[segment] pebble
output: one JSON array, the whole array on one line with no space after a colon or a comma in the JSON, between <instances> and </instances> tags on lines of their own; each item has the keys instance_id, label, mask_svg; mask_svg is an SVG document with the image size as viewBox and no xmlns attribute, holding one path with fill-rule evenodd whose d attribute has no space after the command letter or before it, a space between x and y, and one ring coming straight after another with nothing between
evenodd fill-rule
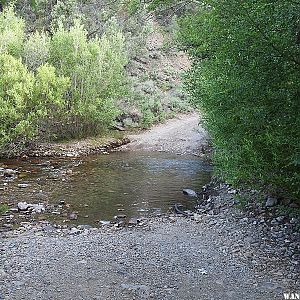
<instances>
[{"instance_id":1,"label":"pebble","mask_svg":"<svg viewBox=\"0 0 300 300\"><path fill-rule=\"evenodd\" d=\"M29 187L29 184L23 183L16 185L20 188L25 188Z\"/></svg>"},{"instance_id":2,"label":"pebble","mask_svg":"<svg viewBox=\"0 0 300 300\"><path fill-rule=\"evenodd\" d=\"M71 220L77 220L78 218L77 214L76 213L73 213L69 214L68 218Z\"/></svg>"}]
</instances>

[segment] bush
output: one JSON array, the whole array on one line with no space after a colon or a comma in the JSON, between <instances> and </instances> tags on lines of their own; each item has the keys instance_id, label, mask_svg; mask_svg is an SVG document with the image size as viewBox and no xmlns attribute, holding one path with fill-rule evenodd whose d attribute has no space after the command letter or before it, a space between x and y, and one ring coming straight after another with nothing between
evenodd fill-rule
<instances>
[{"instance_id":1,"label":"bush","mask_svg":"<svg viewBox=\"0 0 300 300\"><path fill-rule=\"evenodd\" d=\"M117 114L117 110L114 104L114 100L124 94L126 90L126 77L124 71L124 67L127 62L123 36L116 27L111 27L109 34L105 34L100 38L88 40L86 31L80 23L76 22L74 26L67 30L60 26L53 36L50 45L50 61L56 68L59 75L65 76L71 78L71 86L67 99L68 115L70 127L69 136L74 137L96 134L101 128L109 126L114 120Z\"/></svg>"},{"instance_id":2,"label":"bush","mask_svg":"<svg viewBox=\"0 0 300 300\"><path fill-rule=\"evenodd\" d=\"M17 59L7 54L0 54L0 140L0 147L7 152L16 151L20 149L28 140L31 140L38 135L40 122L45 118L52 116L58 112L57 108L63 106L63 96L68 85L68 79L56 76L54 67L47 65L42 66L38 69L36 77L23 65L20 59Z\"/></svg>"},{"instance_id":3,"label":"bush","mask_svg":"<svg viewBox=\"0 0 300 300\"><path fill-rule=\"evenodd\" d=\"M220 174L230 183L252 185L257 183L265 188L267 192L294 198L300 198L299 172L300 158L300 121L299 117L300 105L300 80L300 55L298 19L300 8L299 3L289 1L273 2L261 0L246 2L228 0L220 1L211 0L206 2L210 5L191 17L185 18L181 23L181 42L194 58L194 65L187 81L189 91L193 100L205 113L207 127L212 134L215 148L214 161Z\"/></svg>"},{"instance_id":4,"label":"bush","mask_svg":"<svg viewBox=\"0 0 300 300\"><path fill-rule=\"evenodd\" d=\"M24 139L33 137L36 128L31 123L33 116L33 112L27 109L26 105L30 102L32 95L34 83L34 78L33 74L28 72L26 68L21 61L16 59L9 55L5 54L0 54L0 121L0 145L3 147L13 141L18 144L22 143Z\"/></svg>"},{"instance_id":5,"label":"bush","mask_svg":"<svg viewBox=\"0 0 300 300\"><path fill-rule=\"evenodd\" d=\"M30 70L34 71L40 66L44 64L48 61L49 57L49 53L50 39L44 32L39 33L41 32L36 31L35 33L31 34L25 42L24 45L23 55L22 55L24 62L28 67Z\"/></svg>"},{"instance_id":6,"label":"bush","mask_svg":"<svg viewBox=\"0 0 300 300\"><path fill-rule=\"evenodd\" d=\"M0 15L0 53L7 53L18 57L22 54L24 35L25 24L23 20L15 15L13 8L10 6L6 8Z\"/></svg>"}]
</instances>

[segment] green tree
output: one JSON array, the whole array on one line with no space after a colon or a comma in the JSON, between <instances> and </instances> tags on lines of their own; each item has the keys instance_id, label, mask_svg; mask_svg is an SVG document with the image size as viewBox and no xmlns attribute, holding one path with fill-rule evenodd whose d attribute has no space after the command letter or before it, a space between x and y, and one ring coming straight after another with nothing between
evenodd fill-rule
<instances>
[{"instance_id":1,"label":"green tree","mask_svg":"<svg viewBox=\"0 0 300 300\"><path fill-rule=\"evenodd\" d=\"M8 6L0 15L0 53L8 53L18 57L21 56L23 47L24 38L25 32L24 34L25 25L24 21L20 18L15 15L14 11L12 6Z\"/></svg>"},{"instance_id":2,"label":"green tree","mask_svg":"<svg viewBox=\"0 0 300 300\"><path fill-rule=\"evenodd\" d=\"M215 165L228 182L252 184L257 181L272 193L299 198L300 126L299 114L300 110L300 49L297 40L299 29L298 16L300 12L300 5L292 1L275 1L260 0L248 2L227 0L229 1L207 1L207 7L200 10L193 20L187 18L182 23L181 41L196 59L188 80L188 87L194 102L202 108L205 114L207 126L213 137L215 149Z\"/></svg>"},{"instance_id":3,"label":"green tree","mask_svg":"<svg viewBox=\"0 0 300 300\"><path fill-rule=\"evenodd\" d=\"M170 5L188 5L193 2L198 2L197 7L180 21L179 41L184 49L189 52L193 60L193 68L188 74L186 84L192 100L203 112L206 125L212 136L215 150L214 159L216 170L230 183L252 185L257 183L268 192L298 199L300 195L300 72L300 3L292 0L282 1L257 0L249 1L235 0L181 1L153 0L151 8L158 11L170 8Z\"/></svg>"},{"instance_id":4,"label":"green tree","mask_svg":"<svg viewBox=\"0 0 300 300\"><path fill-rule=\"evenodd\" d=\"M19 151L24 145L27 142L38 136L41 129L41 122L46 119L49 121L63 110L64 106L64 95L69 85L69 78L61 77L57 77L55 73L55 68L46 64L38 68L36 76L31 72L22 64L21 60L7 54L0 54L0 145L0 149L4 149L7 152Z\"/></svg>"}]
</instances>

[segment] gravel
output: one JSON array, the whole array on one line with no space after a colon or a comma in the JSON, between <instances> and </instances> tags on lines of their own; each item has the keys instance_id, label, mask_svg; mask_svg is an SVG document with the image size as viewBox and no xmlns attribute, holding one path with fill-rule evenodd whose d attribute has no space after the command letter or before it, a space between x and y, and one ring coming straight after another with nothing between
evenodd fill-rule
<instances>
[{"instance_id":1,"label":"gravel","mask_svg":"<svg viewBox=\"0 0 300 300\"><path fill-rule=\"evenodd\" d=\"M199 127L199 116L196 112L191 114L181 115L176 118L168 120L165 124L160 124L155 126L150 130L134 135L129 135L130 143L120 147L119 150L132 151L156 151L169 152L179 154L187 154L200 155L205 153L207 148L208 138L207 132L201 127Z\"/></svg>"},{"instance_id":2,"label":"gravel","mask_svg":"<svg viewBox=\"0 0 300 300\"><path fill-rule=\"evenodd\" d=\"M73 228L64 233L54 228L45 230L32 230L15 236L11 233L7 233L3 236L0 251L1 257L0 266L0 299L28 300L41 299L63 299L67 300L82 299L164 299L203 299L252 299L283 299L283 292L299 290L299 279L292 275L297 269L290 269L291 264L287 257L266 252L266 248L261 249L262 242L269 243L259 236L256 226L248 225L248 220L241 222L234 209L224 209L218 217L209 214L197 215L192 219L175 216L167 216L148 220L144 226L120 229L113 226L105 226L99 229Z\"/></svg>"}]
</instances>

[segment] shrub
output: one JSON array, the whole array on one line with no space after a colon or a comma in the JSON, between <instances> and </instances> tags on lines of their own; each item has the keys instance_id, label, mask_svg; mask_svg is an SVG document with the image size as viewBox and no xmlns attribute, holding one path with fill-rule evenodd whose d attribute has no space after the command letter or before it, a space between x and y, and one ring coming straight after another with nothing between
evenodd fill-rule
<instances>
[{"instance_id":1,"label":"shrub","mask_svg":"<svg viewBox=\"0 0 300 300\"><path fill-rule=\"evenodd\" d=\"M8 6L0 15L0 53L7 53L17 57L21 56L23 47L24 33L25 24L23 20L15 15L14 11L12 6Z\"/></svg>"},{"instance_id":2,"label":"shrub","mask_svg":"<svg viewBox=\"0 0 300 300\"><path fill-rule=\"evenodd\" d=\"M36 77L23 65L20 59L17 59L7 54L0 54L0 147L7 152L19 150L27 141L32 139L37 136L39 129L39 124L44 118L49 117L57 113L57 108L63 106L63 96L68 85L68 79L56 76L54 67L47 65L41 66L37 71Z\"/></svg>"},{"instance_id":3,"label":"shrub","mask_svg":"<svg viewBox=\"0 0 300 300\"><path fill-rule=\"evenodd\" d=\"M246 2L228 0L224 1L210 0L205 10L199 10L198 14L186 18L181 23L182 30L180 38L184 46L194 58L194 65L187 81L189 91L193 100L205 113L207 127L212 134L215 148L214 162L219 172L230 183L252 185L256 183L265 188L267 192L294 198L300 198L299 180L300 130L299 113L300 109L299 94L300 57L298 16L300 11L300 4L291 1L273 2L261 0Z\"/></svg>"},{"instance_id":4,"label":"shrub","mask_svg":"<svg viewBox=\"0 0 300 300\"><path fill-rule=\"evenodd\" d=\"M34 71L40 66L44 64L48 61L49 55L50 38L43 32L39 33L41 32L36 31L35 33L31 34L25 42L24 45L23 55L22 55L24 62L28 67L29 69Z\"/></svg>"},{"instance_id":5,"label":"shrub","mask_svg":"<svg viewBox=\"0 0 300 300\"><path fill-rule=\"evenodd\" d=\"M64 112L65 108L65 94L70 85L69 78L60 76L59 78L54 71L56 71L54 67L48 64L46 64L41 66L37 69L33 91L32 100L28 108L34 110L39 117L46 117L49 119L54 119L55 116L58 116Z\"/></svg>"},{"instance_id":6,"label":"shrub","mask_svg":"<svg viewBox=\"0 0 300 300\"><path fill-rule=\"evenodd\" d=\"M58 74L71 78L71 86L67 100L68 116L72 131L68 133L72 136L80 136L98 133L101 128L109 126L113 121L117 113L117 109L114 105L114 100L124 94L126 85L125 78L124 67L127 62L126 55L124 49L124 40L122 34L118 31L116 27L111 27L109 34L105 34L100 38L96 38L92 40L88 40L86 31L80 23L76 22L74 26L67 30L61 26L54 34L50 44L50 62L56 67Z\"/></svg>"},{"instance_id":7,"label":"shrub","mask_svg":"<svg viewBox=\"0 0 300 300\"><path fill-rule=\"evenodd\" d=\"M0 121L0 145L3 147L13 141L18 144L23 142L25 139L34 135L35 129L31 122L33 116L33 112L27 109L26 103L29 103L32 96L34 82L34 78L33 74L28 72L26 68L22 63L21 60L16 59L7 54L0 54Z\"/></svg>"}]
</instances>

